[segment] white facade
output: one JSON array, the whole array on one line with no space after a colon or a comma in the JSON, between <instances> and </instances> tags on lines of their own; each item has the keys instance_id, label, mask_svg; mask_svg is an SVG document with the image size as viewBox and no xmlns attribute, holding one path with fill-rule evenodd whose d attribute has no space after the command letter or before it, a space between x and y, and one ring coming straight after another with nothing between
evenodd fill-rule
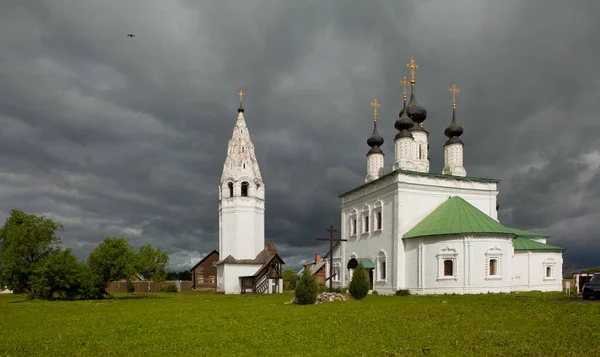
<instances>
[{"instance_id":1,"label":"white facade","mask_svg":"<svg viewBox=\"0 0 600 357\"><path fill-rule=\"evenodd\" d=\"M444 174L463 177L466 176L466 170L464 169L463 162L464 147L462 143L458 142L459 143L454 143L448 144L444 146L444 153L445 157L444 162L444 167L442 173Z\"/></svg>"}]
</instances>

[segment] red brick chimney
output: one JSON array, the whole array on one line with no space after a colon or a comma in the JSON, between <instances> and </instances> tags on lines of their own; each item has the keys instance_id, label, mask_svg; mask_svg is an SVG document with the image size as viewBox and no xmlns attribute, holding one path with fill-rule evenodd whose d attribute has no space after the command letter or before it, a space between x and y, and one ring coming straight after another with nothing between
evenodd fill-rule
<instances>
[{"instance_id":1,"label":"red brick chimney","mask_svg":"<svg viewBox=\"0 0 600 357\"><path fill-rule=\"evenodd\" d=\"M315 264L319 264L320 260L321 262L321 257L320 253L316 253L315 258Z\"/></svg>"}]
</instances>

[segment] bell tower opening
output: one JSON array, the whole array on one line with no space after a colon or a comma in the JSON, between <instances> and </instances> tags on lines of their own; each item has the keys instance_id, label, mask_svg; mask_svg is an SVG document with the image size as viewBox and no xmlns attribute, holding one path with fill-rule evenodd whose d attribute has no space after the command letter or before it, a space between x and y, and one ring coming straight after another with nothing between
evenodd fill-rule
<instances>
[{"instance_id":1,"label":"bell tower opening","mask_svg":"<svg viewBox=\"0 0 600 357\"><path fill-rule=\"evenodd\" d=\"M229 197L233 197L233 183L231 182L228 183L229 193Z\"/></svg>"},{"instance_id":2,"label":"bell tower opening","mask_svg":"<svg viewBox=\"0 0 600 357\"><path fill-rule=\"evenodd\" d=\"M241 183L241 196L243 197L247 197L248 195L248 191L249 183L245 181Z\"/></svg>"}]
</instances>

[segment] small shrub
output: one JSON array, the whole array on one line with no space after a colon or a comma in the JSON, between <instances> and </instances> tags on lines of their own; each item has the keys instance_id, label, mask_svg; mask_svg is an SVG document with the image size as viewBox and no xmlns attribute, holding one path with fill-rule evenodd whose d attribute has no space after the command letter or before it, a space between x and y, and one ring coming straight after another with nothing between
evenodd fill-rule
<instances>
[{"instance_id":1,"label":"small shrub","mask_svg":"<svg viewBox=\"0 0 600 357\"><path fill-rule=\"evenodd\" d=\"M369 282L363 265L360 262L354 271L352 279L349 285L349 291L352 297L357 300L362 300L368 294L369 288Z\"/></svg>"},{"instance_id":2,"label":"small shrub","mask_svg":"<svg viewBox=\"0 0 600 357\"><path fill-rule=\"evenodd\" d=\"M161 292L168 293L177 293L178 291L178 290L175 284L170 284L163 286L160 290Z\"/></svg>"},{"instance_id":3,"label":"small shrub","mask_svg":"<svg viewBox=\"0 0 600 357\"><path fill-rule=\"evenodd\" d=\"M410 295L410 291L407 289L401 289L403 290L398 290L395 292L395 296L408 296Z\"/></svg>"},{"instance_id":4,"label":"small shrub","mask_svg":"<svg viewBox=\"0 0 600 357\"><path fill-rule=\"evenodd\" d=\"M378 291L374 290L373 289L372 295L377 296L379 295Z\"/></svg>"},{"instance_id":5,"label":"small shrub","mask_svg":"<svg viewBox=\"0 0 600 357\"><path fill-rule=\"evenodd\" d=\"M129 279L127 279L126 282L126 289L127 293L134 293L135 290L133 282Z\"/></svg>"},{"instance_id":6,"label":"small shrub","mask_svg":"<svg viewBox=\"0 0 600 357\"><path fill-rule=\"evenodd\" d=\"M303 305L306 304L314 304L319 291L319 287L316 281L316 278L311 274L309 268L303 272L301 279L297 282L295 292L294 292L297 304Z\"/></svg>"}]
</instances>

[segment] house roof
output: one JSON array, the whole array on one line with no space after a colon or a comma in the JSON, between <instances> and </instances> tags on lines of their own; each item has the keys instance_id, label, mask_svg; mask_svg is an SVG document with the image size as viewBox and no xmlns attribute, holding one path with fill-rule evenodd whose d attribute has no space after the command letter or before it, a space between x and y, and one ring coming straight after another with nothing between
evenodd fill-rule
<instances>
[{"instance_id":1,"label":"house roof","mask_svg":"<svg viewBox=\"0 0 600 357\"><path fill-rule=\"evenodd\" d=\"M518 237L513 240L513 246L515 251L558 251L562 252L566 249L560 247L542 243L528 238Z\"/></svg>"},{"instance_id":2,"label":"house roof","mask_svg":"<svg viewBox=\"0 0 600 357\"><path fill-rule=\"evenodd\" d=\"M255 275L262 271L268 264L275 260L282 264L286 264L283 260L278 254L277 250L273 242L265 242L264 249L253 259L236 259L230 255L226 257L226 258L216 263L219 264L223 263L230 264L260 264L262 265L257 271Z\"/></svg>"},{"instance_id":3,"label":"house roof","mask_svg":"<svg viewBox=\"0 0 600 357\"><path fill-rule=\"evenodd\" d=\"M405 170L397 169L375 180L371 181L356 188L351 190L344 193L339 196L340 198L353 192L359 191L363 188L376 183L383 179L393 175L399 173L418 176L425 176L443 178L459 180L464 181L475 181L484 182L499 183L501 180L490 178L475 177L471 177L465 176L465 177L449 175L445 174L429 173L420 172Z\"/></svg>"},{"instance_id":4,"label":"house roof","mask_svg":"<svg viewBox=\"0 0 600 357\"><path fill-rule=\"evenodd\" d=\"M313 265L309 268L310 272L312 275L316 274L319 270L325 266L326 262L322 261L317 264ZM300 270L297 274L299 276L303 275L304 269L305 268L301 269Z\"/></svg>"},{"instance_id":5,"label":"house roof","mask_svg":"<svg viewBox=\"0 0 600 357\"><path fill-rule=\"evenodd\" d=\"M188 270L191 272L196 268L196 267L202 263L209 257L214 253L219 254L217 249L214 249L210 252L193 266Z\"/></svg>"},{"instance_id":6,"label":"house roof","mask_svg":"<svg viewBox=\"0 0 600 357\"><path fill-rule=\"evenodd\" d=\"M448 199L404 235L404 239L428 236L447 235L471 233L506 234L510 234L514 236L535 237L541 237L546 235L506 227L460 197L455 196Z\"/></svg>"}]
</instances>

